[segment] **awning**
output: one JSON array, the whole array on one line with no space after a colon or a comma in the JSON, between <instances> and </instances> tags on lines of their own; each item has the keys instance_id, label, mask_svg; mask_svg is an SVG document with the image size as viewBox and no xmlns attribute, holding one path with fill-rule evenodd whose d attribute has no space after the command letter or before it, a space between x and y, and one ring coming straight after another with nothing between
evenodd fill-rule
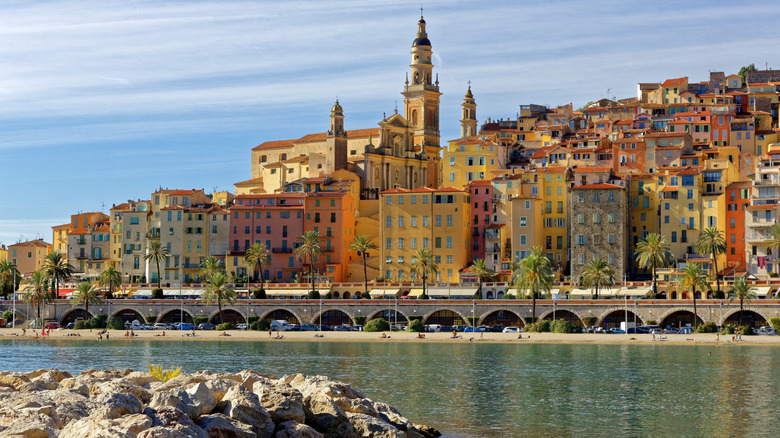
<instances>
[{"instance_id":1,"label":"awning","mask_svg":"<svg viewBox=\"0 0 780 438\"><path fill-rule=\"evenodd\" d=\"M400 293L400 289L388 289L381 288L377 289L372 289L369 293L372 298L374 297L391 296L396 296Z\"/></svg>"},{"instance_id":2,"label":"awning","mask_svg":"<svg viewBox=\"0 0 780 438\"><path fill-rule=\"evenodd\" d=\"M305 289L277 289L275 290L266 290L266 295L269 296L308 296L309 290ZM328 292L323 292L326 293Z\"/></svg>"},{"instance_id":3,"label":"awning","mask_svg":"<svg viewBox=\"0 0 780 438\"><path fill-rule=\"evenodd\" d=\"M416 289L411 289L407 296L413 297L417 297L422 295L423 293L423 289L421 288L414 288Z\"/></svg>"},{"instance_id":4,"label":"awning","mask_svg":"<svg viewBox=\"0 0 780 438\"><path fill-rule=\"evenodd\" d=\"M639 288L617 289L613 289L612 296L618 297L622 297L626 295L630 297L645 297L651 292L652 288L648 287L649 288Z\"/></svg>"},{"instance_id":5,"label":"awning","mask_svg":"<svg viewBox=\"0 0 780 438\"><path fill-rule=\"evenodd\" d=\"M768 295L770 292L771 288L769 287L753 287L754 291L757 297L764 297Z\"/></svg>"},{"instance_id":6,"label":"awning","mask_svg":"<svg viewBox=\"0 0 780 438\"><path fill-rule=\"evenodd\" d=\"M576 288L572 288L570 292L570 295L575 296L591 296L594 294L594 290L587 288L589 289Z\"/></svg>"},{"instance_id":7,"label":"awning","mask_svg":"<svg viewBox=\"0 0 780 438\"><path fill-rule=\"evenodd\" d=\"M462 297L466 296L469 297L473 297L479 288L476 287L431 287L427 289L427 293L429 296L444 297ZM486 289L483 285L483 291Z\"/></svg>"}]
</instances>

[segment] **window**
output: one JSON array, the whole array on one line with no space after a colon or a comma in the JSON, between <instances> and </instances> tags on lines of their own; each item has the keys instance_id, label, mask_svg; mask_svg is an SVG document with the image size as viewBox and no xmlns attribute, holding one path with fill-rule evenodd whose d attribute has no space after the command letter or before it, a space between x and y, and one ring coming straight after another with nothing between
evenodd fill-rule
<instances>
[{"instance_id":1,"label":"window","mask_svg":"<svg viewBox=\"0 0 780 438\"><path fill-rule=\"evenodd\" d=\"M595 203L599 203L599 193L597 192L596 191L593 195L593 202Z\"/></svg>"},{"instance_id":2,"label":"window","mask_svg":"<svg viewBox=\"0 0 780 438\"><path fill-rule=\"evenodd\" d=\"M404 227L404 216L399 216L398 219L398 227Z\"/></svg>"},{"instance_id":3,"label":"window","mask_svg":"<svg viewBox=\"0 0 780 438\"><path fill-rule=\"evenodd\" d=\"M455 166L456 160L457 159L453 156L451 156L449 162L450 160L450 167Z\"/></svg>"},{"instance_id":4,"label":"window","mask_svg":"<svg viewBox=\"0 0 780 438\"><path fill-rule=\"evenodd\" d=\"M584 254L578 254L578 264L580 265L584 265L585 263L585 258Z\"/></svg>"},{"instance_id":5,"label":"window","mask_svg":"<svg viewBox=\"0 0 780 438\"><path fill-rule=\"evenodd\" d=\"M398 199L398 205L403 205L404 203L404 196L399 196Z\"/></svg>"},{"instance_id":6,"label":"window","mask_svg":"<svg viewBox=\"0 0 780 438\"><path fill-rule=\"evenodd\" d=\"M583 235L578 235L577 238L577 243L583 245L587 243L587 236Z\"/></svg>"},{"instance_id":7,"label":"window","mask_svg":"<svg viewBox=\"0 0 780 438\"><path fill-rule=\"evenodd\" d=\"M392 249L392 238L386 238L386 249Z\"/></svg>"},{"instance_id":8,"label":"window","mask_svg":"<svg viewBox=\"0 0 780 438\"><path fill-rule=\"evenodd\" d=\"M453 226L453 215L447 215L446 221L446 225L449 226Z\"/></svg>"},{"instance_id":9,"label":"window","mask_svg":"<svg viewBox=\"0 0 780 438\"><path fill-rule=\"evenodd\" d=\"M612 203L613 202L615 202L615 193L611 191L608 194L608 201Z\"/></svg>"},{"instance_id":10,"label":"window","mask_svg":"<svg viewBox=\"0 0 780 438\"><path fill-rule=\"evenodd\" d=\"M577 215L577 221L579 224L583 224L584 222L584 214L580 213L578 214Z\"/></svg>"},{"instance_id":11,"label":"window","mask_svg":"<svg viewBox=\"0 0 780 438\"><path fill-rule=\"evenodd\" d=\"M519 223L520 227L526 227L527 225L527 217L525 216L521 216L519 220Z\"/></svg>"},{"instance_id":12,"label":"window","mask_svg":"<svg viewBox=\"0 0 780 438\"><path fill-rule=\"evenodd\" d=\"M404 238L398 238L398 249L404 249Z\"/></svg>"},{"instance_id":13,"label":"window","mask_svg":"<svg viewBox=\"0 0 780 438\"><path fill-rule=\"evenodd\" d=\"M596 224L600 223L600 213L594 213L593 216L593 223Z\"/></svg>"},{"instance_id":14,"label":"window","mask_svg":"<svg viewBox=\"0 0 780 438\"><path fill-rule=\"evenodd\" d=\"M436 237L434 247L438 249L439 248L441 248L441 237Z\"/></svg>"},{"instance_id":15,"label":"window","mask_svg":"<svg viewBox=\"0 0 780 438\"><path fill-rule=\"evenodd\" d=\"M392 197L390 196L386 196L386 205L392 205Z\"/></svg>"},{"instance_id":16,"label":"window","mask_svg":"<svg viewBox=\"0 0 780 438\"><path fill-rule=\"evenodd\" d=\"M583 201L584 203L584 193L580 193L582 192L578 193L578 202L582 203Z\"/></svg>"},{"instance_id":17,"label":"window","mask_svg":"<svg viewBox=\"0 0 780 438\"><path fill-rule=\"evenodd\" d=\"M608 237L608 243L610 244L614 244L615 242L615 235L613 234L609 234Z\"/></svg>"},{"instance_id":18,"label":"window","mask_svg":"<svg viewBox=\"0 0 780 438\"><path fill-rule=\"evenodd\" d=\"M413 249L417 249L417 238L410 238L410 248Z\"/></svg>"},{"instance_id":19,"label":"window","mask_svg":"<svg viewBox=\"0 0 780 438\"><path fill-rule=\"evenodd\" d=\"M452 248L453 246L453 238L451 237L446 237L446 247L448 248Z\"/></svg>"},{"instance_id":20,"label":"window","mask_svg":"<svg viewBox=\"0 0 780 438\"><path fill-rule=\"evenodd\" d=\"M424 237L422 243L423 245L423 249L428 249L429 247L429 238L425 237Z\"/></svg>"},{"instance_id":21,"label":"window","mask_svg":"<svg viewBox=\"0 0 780 438\"><path fill-rule=\"evenodd\" d=\"M441 227L441 217L440 215L436 215L435 218L435 227Z\"/></svg>"},{"instance_id":22,"label":"window","mask_svg":"<svg viewBox=\"0 0 780 438\"><path fill-rule=\"evenodd\" d=\"M423 216L422 225L424 227L428 227L429 225L429 218L426 214L426 216Z\"/></svg>"},{"instance_id":23,"label":"window","mask_svg":"<svg viewBox=\"0 0 780 438\"><path fill-rule=\"evenodd\" d=\"M392 227L392 216L386 216L386 225L385 223L386 228L388 228Z\"/></svg>"},{"instance_id":24,"label":"window","mask_svg":"<svg viewBox=\"0 0 780 438\"><path fill-rule=\"evenodd\" d=\"M671 241L673 242L677 242L677 232L675 231L674 230L671 234Z\"/></svg>"},{"instance_id":25,"label":"window","mask_svg":"<svg viewBox=\"0 0 780 438\"><path fill-rule=\"evenodd\" d=\"M446 258L446 263L448 264L452 264L453 262L453 256L451 255L447 255ZM451 274L450 275L451 277Z\"/></svg>"}]
</instances>

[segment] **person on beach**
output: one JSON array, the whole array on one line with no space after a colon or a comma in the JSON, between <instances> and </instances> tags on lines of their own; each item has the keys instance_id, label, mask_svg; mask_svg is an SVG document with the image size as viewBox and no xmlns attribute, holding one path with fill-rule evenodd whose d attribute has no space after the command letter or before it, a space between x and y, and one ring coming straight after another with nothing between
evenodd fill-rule
<instances>
[{"instance_id":1,"label":"person on beach","mask_svg":"<svg viewBox=\"0 0 780 438\"><path fill-rule=\"evenodd\" d=\"M130 332L129 331L125 331L127 332L123 335L126 337L129 337L130 336Z\"/></svg>"},{"instance_id":2,"label":"person on beach","mask_svg":"<svg viewBox=\"0 0 780 438\"><path fill-rule=\"evenodd\" d=\"M223 333L218 336L227 337L231 335L227 334L224 330Z\"/></svg>"},{"instance_id":3,"label":"person on beach","mask_svg":"<svg viewBox=\"0 0 780 438\"><path fill-rule=\"evenodd\" d=\"M520 334L519 332L518 335L517 339L523 339L522 336L521 332Z\"/></svg>"},{"instance_id":4,"label":"person on beach","mask_svg":"<svg viewBox=\"0 0 780 438\"><path fill-rule=\"evenodd\" d=\"M273 338L272 337L272 329L269 329L268 333L269 335L269 339Z\"/></svg>"},{"instance_id":5,"label":"person on beach","mask_svg":"<svg viewBox=\"0 0 780 438\"><path fill-rule=\"evenodd\" d=\"M382 339L388 338L387 337L386 333L383 332L380 336L381 340Z\"/></svg>"},{"instance_id":6,"label":"person on beach","mask_svg":"<svg viewBox=\"0 0 780 438\"><path fill-rule=\"evenodd\" d=\"M418 333L417 338L418 339L423 339L425 338L425 334L423 333Z\"/></svg>"},{"instance_id":7,"label":"person on beach","mask_svg":"<svg viewBox=\"0 0 780 438\"><path fill-rule=\"evenodd\" d=\"M480 332L480 339L478 340L482 341L484 338L484 332Z\"/></svg>"},{"instance_id":8,"label":"person on beach","mask_svg":"<svg viewBox=\"0 0 780 438\"><path fill-rule=\"evenodd\" d=\"M26 336L26 329L22 329L22 336Z\"/></svg>"}]
</instances>

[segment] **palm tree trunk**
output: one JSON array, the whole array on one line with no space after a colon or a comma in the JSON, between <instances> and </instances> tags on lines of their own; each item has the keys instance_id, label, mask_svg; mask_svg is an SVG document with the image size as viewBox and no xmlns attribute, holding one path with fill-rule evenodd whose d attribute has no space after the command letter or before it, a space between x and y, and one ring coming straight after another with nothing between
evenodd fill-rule
<instances>
[{"instance_id":1,"label":"palm tree trunk","mask_svg":"<svg viewBox=\"0 0 780 438\"><path fill-rule=\"evenodd\" d=\"M313 272L314 272L313 260L313 256L310 256L310 267L311 287L311 291L314 291L314 276Z\"/></svg>"},{"instance_id":2,"label":"palm tree trunk","mask_svg":"<svg viewBox=\"0 0 780 438\"><path fill-rule=\"evenodd\" d=\"M161 280L160 269L159 258L156 262L157 271L158 275L158 289L162 288L161 287Z\"/></svg>"},{"instance_id":3,"label":"palm tree trunk","mask_svg":"<svg viewBox=\"0 0 780 438\"><path fill-rule=\"evenodd\" d=\"M657 296L658 292L657 288L656 275L656 266L655 259L653 259L652 264L652 273L653 295Z\"/></svg>"},{"instance_id":4,"label":"palm tree trunk","mask_svg":"<svg viewBox=\"0 0 780 438\"><path fill-rule=\"evenodd\" d=\"M743 306L743 299L740 299L740 309L739 322L739 326L742 326L742 322Z\"/></svg>"},{"instance_id":5,"label":"palm tree trunk","mask_svg":"<svg viewBox=\"0 0 780 438\"><path fill-rule=\"evenodd\" d=\"M224 323L222 316L222 312L221 299L218 298L218 307L219 323L222 324Z\"/></svg>"},{"instance_id":6,"label":"palm tree trunk","mask_svg":"<svg viewBox=\"0 0 780 438\"><path fill-rule=\"evenodd\" d=\"M716 255L714 251L713 251L712 255L713 259L713 263L715 274L717 293L718 291L718 295L720 298L720 286L718 274L717 264Z\"/></svg>"},{"instance_id":7,"label":"palm tree trunk","mask_svg":"<svg viewBox=\"0 0 780 438\"><path fill-rule=\"evenodd\" d=\"M261 289L265 290L264 289L264 279L263 266L259 264L258 265L258 269L260 277L261 285Z\"/></svg>"},{"instance_id":8,"label":"palm tree trunk","mask_svg":"<svg viewBox=\"0 0 780 438\"><path fill-rule=\"evenodd\" d=\"M531 289L532 295L532 322L536 322L535 312L536 308L536 301L535 290Z\"/></svg>"},{"instance_id":9,"label":"palm tree trunk","mask_svg":"<svg viewBox=\"0 0 780 438\"><path fill-rule=\"evenodd\" d=\"M693 287L693 299L694 313L693 324L694 330L698 325L698 319L697 304L696 293L696 289L697 288Z\"/></svg>"},{"instance_id":10,"label":"palm tree trunk","mask_svg":"<svg viewBox=\"0 0 780 438\"><path fill-rule=\"evenodd\" d=\"M364 276L365 294L366 298L370 297L368 293L367 286L368 281L367 278L367 268L366 255L364 251L362 254L364 269Z\"/></svg>"}]
</instances>

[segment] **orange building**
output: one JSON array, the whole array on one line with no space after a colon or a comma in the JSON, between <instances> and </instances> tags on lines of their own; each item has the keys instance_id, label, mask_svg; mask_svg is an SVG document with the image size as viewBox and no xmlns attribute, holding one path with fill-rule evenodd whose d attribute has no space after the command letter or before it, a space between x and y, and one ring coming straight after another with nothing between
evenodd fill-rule
<instances>
[{"instance_id":1,"label":"orange building","mask_svg":"<svg viewBox=\"0 0 780 438\"><path fill-rule=\"evenodd\" d=\"M305 214L304 225L304 231L316 231L320 236L320 245L324 253L322 258L314 262L315 270L321 268L320 275L326 277L332 282L347 282L349 276L347 266L357 256L355 252L348 249L354 239L355 233L355 215L356 205L355 200L346 192L334 191L307 193L304 203Z\"/></svg>"},{"instance_id":2,"label":"orange building","mask_svg":"<svg viewBox=\"0 0 780 438\"><path fill-rule=\"evenodd\" d=\"M731 275L734 271L741 272L746 271L745 258L746 254L745 237L745 211L750 206L751 182L747 181L742 181L729 184L726 188L726 223L725 236L727 248L726 253L726 267L722 274L727 275Z\"/></svg>"},{"instance_id":3,"label":"orange building","mask_svg":"<svg viewBox=\"0 0 780 438\"><path fill-rule=\"evenodd\" d=\"M43 267L44 260L51 250L51 245L41 239L29 241L8 246L8 262L15 263L20 274L24 276L29 274Z\"/></svg>"}]
</instances>

